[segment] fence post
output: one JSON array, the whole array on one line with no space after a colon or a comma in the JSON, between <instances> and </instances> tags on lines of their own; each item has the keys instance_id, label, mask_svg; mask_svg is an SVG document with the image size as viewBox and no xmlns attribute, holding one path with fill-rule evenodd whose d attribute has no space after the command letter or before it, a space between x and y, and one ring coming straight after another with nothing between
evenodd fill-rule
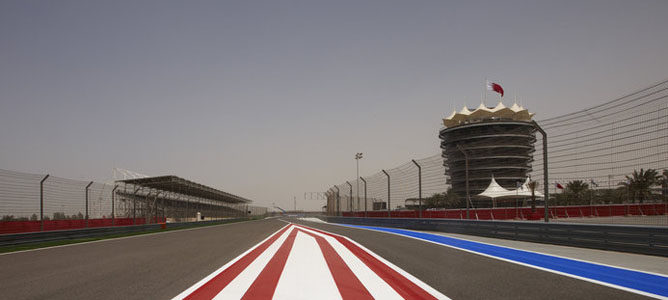
<instances>
[{"instance_id":1,"label":"fence post","mask_svg":"<svg viewBox=\"0 0 668 300\"><path fill-rule=\"evenodd\" d=\"M116 185L115 186L112 190L112 216L111 214L112 222L112 226L115 226L115 193L116 189L120 186Z\"/></svg>"},{"instance_id":2,"label":"fence post","mask_svg":"<svg viewBox=\"0 0 668 300\"><path fill-rule=\"evenodd\" d=\"M140 188L138 187L136 187L132 197L133 201L133 225L136 225L136 195Z\"/></svg>"},{"instance_id":3,"label":"fence post","mask_svg":"<svg viewBox=\"0 0 668 300\"><path fill-rule=\"evenodd\" d=\"M336 190L336 210L337 216L341 216L340 207L340 196L339 192L340 192L339 188L335 185L334 187Z\"/></svg>"},{"instance_id":4,"label":"fence post","mask_svg":"<svg viewBox=\"0 0 668 300\"><path fill-rule=\"evenodd\" d=\"M384 170L381 171L386 175L388 180L387 183L387 194L388 192L387 207L388 217L391 218L391 210L390 206L391 202L390 193L391 186L390 185L390 175Z\"/></svg>"},{"instance_id":5,"label":"fence post","mask_svg":"<svg viewBox=\"0 0 668 300\"><path fill-rule=\"evenodd\" d=\"M412 162L417 166L418 170L418 186L419 206L419 212L418 217L421 218L422 218L422 190L421 171L421 167L413 158Z\"/></svg>"},{"instance_id":6,"label":"fence post","mask_svg":"<svg viewBox=\"0 0 668 300\"><path fill-rule=\"evenodd\" d=\"M352 184L349 183L349 181L346 181L346 184L348 184L350 189L350 194L349 203L348 208L349 206L349 211L352 212L352 204L353 200L352 195Z\"/></svg>"},{"instance_id":7,"label":"fence post","mask_svg":"<svg viewBox=\"0 0 668 300\"><path fill-rule=\"evenodd\" d=\"M364 182L364 201L365 207L364 214L365 218L368 217L367 212L367 184L366 180L362 177L359 178Z\"/></svg>"},{"instance_id":8,"label":"fence post","mask_svg":"<svg viewBox=\"0 0 668 300\"><path fill-rule=\"evenodd\" d=\"M547 149L548 145L547 140L547 135L545 131L538 125L536 121L532 121L535 128L541 133L543 140L543 155L544 187L544 222L549 222L548 207L549 194L548 179L548 154Z\"/></svg>"},{"instance_id":9,"label":"fence post","mask_svg":"<svg viewBox=\"0 0 668 300\"><path fill-rule=\"evenodd\" d=\"M89 219L89 211L88 207L89 207L88 195L88 191L89 187L93 184L93 181L91 181L85 188L85 226L86 228L89 227L88 221Z\"/></svg>"},{"instance_id":10,"label":"fence post","mask_svg":"<svg viewBox=\"0 0 668 300\"><path fill-rule=\"evenodd\" d=\"M44 229L43 209L43 205L44 199L43 194L43 184L47 179L49 176L49 174L47 174L40 182L40 231L43 231Z\"/></svg>"},{"instance_id":11,"label":"fence post","mask_svg":"<svg viewBox=\"0 0 668 300\"><path fill-rule=\"evenodd\" d=\"M468 155L462 146L458 144L457 147L462 154L464 155L465 159L465 170L466 190L466 216L467 220L468 220L470 216L469 209L471 202L469 192L469 169L468 171L469 164ZM476 215L477 217L477 213L476 211Z\"/></svg>"}]
</instances>

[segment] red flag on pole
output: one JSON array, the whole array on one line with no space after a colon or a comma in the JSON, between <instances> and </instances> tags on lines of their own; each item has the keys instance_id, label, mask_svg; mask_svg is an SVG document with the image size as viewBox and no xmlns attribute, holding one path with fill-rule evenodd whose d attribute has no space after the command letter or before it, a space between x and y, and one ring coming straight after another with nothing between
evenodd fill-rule
<instances>
[{"instance_id":1,"label":"red flag on pole","mask_svg":"<svg viewBox=\"0 0 668 300\"><path fill-rule=\"evenodd\" d=\"M498 84L493 82L489 82L488 80L487 85L487 90L493 91L499 93L503 98L504 92L504 91L502 87Z\"/></svg>"},{"instance_id":2,"label":"red flag on pole","mask_svg":"<svg viewBox=\"0 0 668 300\"><path fill-rule=\"evenodd\" d=\"M555 183L556 188L560 189L564 189L564 188L561 184L557 183Z\"/></svg>"}]
</instances>

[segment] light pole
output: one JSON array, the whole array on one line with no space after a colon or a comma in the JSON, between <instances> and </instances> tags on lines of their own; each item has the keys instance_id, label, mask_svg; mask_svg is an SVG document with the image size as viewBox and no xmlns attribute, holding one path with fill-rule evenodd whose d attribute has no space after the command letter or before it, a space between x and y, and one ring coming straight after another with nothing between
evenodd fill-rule
<instances>
[{"instance_id":1,"label":"light pole","mask_svg":"<svg viewBox=\"0 0 668 300\"><path fill-rule=\"evenodd\" d=\"M359 195L359 183L360 179L359 172L359 160L363 158L363 153L359 152L361 153L356 153L355 157L357 168L357 175L356 179L357 189L357 210L359 211L360 206Z\"/></svg>"}]
</instances>

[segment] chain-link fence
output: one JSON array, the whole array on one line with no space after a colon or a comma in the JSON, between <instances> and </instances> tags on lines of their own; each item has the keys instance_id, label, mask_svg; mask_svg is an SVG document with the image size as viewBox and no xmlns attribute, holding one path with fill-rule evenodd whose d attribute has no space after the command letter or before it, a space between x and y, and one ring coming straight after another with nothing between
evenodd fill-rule
<instances>
[{"instance_id":1,"label":"chain-link fence","mask_svg":"<svg viewBox=\"0 0 668 300\"><path fill-rule=\"evenodd\" d=\"M162 222L185 222L218 220L241 217L266 215L268 208L249 205L245 203L228 203L190 195L186 193L178 193L145 188L141 186L119 182L105 183L75 180L43 174L33 174L0 169L0 234L49 230L59 230L92 227L133 225Z\"/></svg>"},{"instance_id":2,"label":"chain-link fence","mask_svg":"<svg viewBox=\"0 0 668 300\"><path fill-rule=\"evenodd\" d=\"M548 186L548 217L554 221L621 224L668 225L668 80L596 106L561 116L536 121L547 132L549 182L544 182L543 153L542 136L534 130L535 142L530 147L530 166L524 171L527 179L509 181L502 173L509 166L488 164L482 168L479 161L490 157L466 158L471 179L466 179L463 172L449 172L448 155L438 154L406 163L362 178L333 186L327 192L327 213L331 215L414 217L442 217L501 220L506 219L536 220L544 215L544 188ZM480 182L482 177L486 187L471 187L468 202L464 191L452 191L452 182ZM461 145L481 148L506 147L503 155L514 158L504 141L497 145L482 145L469 142ZM500 198L491 198L482 194L481 190L499 192ZM504 132L505 136L497 138L502 141L511 140L515 135ZM500 124L503 120L490 118L489 122ZM489 134L498 134L498 128L494 128ZM474 150L458 147L465 152ZM478 132L469 136L482 134Z\"/></svg>"}]
</instances>

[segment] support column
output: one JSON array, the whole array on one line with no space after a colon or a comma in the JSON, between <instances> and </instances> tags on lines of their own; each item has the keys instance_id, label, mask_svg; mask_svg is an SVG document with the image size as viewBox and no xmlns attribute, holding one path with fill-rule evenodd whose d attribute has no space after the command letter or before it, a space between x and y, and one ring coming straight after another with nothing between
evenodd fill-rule
<instances>
[{"instance_id":1,"label":"support column","mask_svg":"<svg viewBox=\"0 0 668 300\"><path fill-rule=\"evenodd\" d=\"M548 148L547 139L547 135L545 131L534 121L532 122L537 131L541 133L543 140L543 171L544 179L543 177L544 183L544 222L549 222L549 216L548 212L549 208L548 204L549 200L549 192L548 169L548 155L547 146Z\"/></svg>"},{"instance_id":2,"label":"support column","mask_svg":"<svg viewBox=\"0 0 668 300\"><path fill-rule=\"evenodd\" d=\"M466 187L465 185L466 191L466 219L470 219L470 214L469 210L471 202L470 203L469 184L469 160L468 155L462 146L458 144L457 147L464 156L465 158L465 173Z\"/></svg>"},{"instance_id":3,"label":"support column","mask_svg":"<svg viewBox=\"0 0 668 300\"><path fill-rule=\"evenodd\" d=\"M350 182L346 181L346 184L348 184L350 189L349 197L349 201L348 205L349 209L349 212L352 212L352 204L353 200L352 195L352 184Z\"/></svg>"},{"instance_id":4,"label":"support column","mask_svg":"<svg viewBox=\"0 0 668 300\"><path fill-rule=\"evenodd\" d=\"M116 225L115 224L115 193L116 189L120 186L116 185L115 186L112 190L112 199L111 197L112 205L112 212L111 216L112 222L112 226Z\"/></svg>"},{"instance_id":5,"label":"support column","mask_svg":"<svg viewBox=\"0 0 668 300\"><path fill-rule=\"evenodd\" d=\"M89 226L88 219L89 221L89 208L88 191L89 187L93 184L93 181L91 181L85 188L85 227L88 228Z\"/></svg>"},{"instance_id":6,"label":"support column","mask_svg":"<svg viewBox=\"0 0 668 300\"><path fill-rule=\"evenodd\" d=\"M417 166L418 170L418 186L419 206L419 212L418 217L421 218L422 218L422 189L421 170L421 166L414 160L411 161Z\"/></svg>"},{"instance_id":7,"label":"support column","mask_svg":"<svg viewBox=\"0 0 668 300\"><path fill-rule=\"evenodd\" d=\"M44 221L43 216L44 208L43 210L44 204L44 198L43 185L49 176L49 174L47 174L40 182L40 231L43 231L44 229Z\"/></svg>"},{"instance_id":8,"label":"support column","mask_svg":"<svg viewBox=\"0 0 668 300\"><path fill-rule=\"evenodd\" d=\"M388 196L387 201L387 207L388 217L391 218L391 196L390 192L391 188L390 179L390 175L384 170L381 171L387 176L387 192Z\"/></svg>"},{"instance_id":9,"label":"support column","mask_svg":"<svg viewBox=\"0 0 668 300\"><path fill-rule=\"evenodd\" d=\"M333 187L336 189L336 208L337 216L341 216L340 207L340 191L338 187L336 186Z\"/></svg>"},{"instance_id":10,"label":"support column","mask_svg":"<svg viewBox=\"0 0 668 300\"><path fill-rule=\"evenodd\" d=\"M367 184L366 180L362 177L359 178L364 182L364 202L365 206L364 213L365 218L368 217L367 208Z\"/></svg>"}]
</instances>

